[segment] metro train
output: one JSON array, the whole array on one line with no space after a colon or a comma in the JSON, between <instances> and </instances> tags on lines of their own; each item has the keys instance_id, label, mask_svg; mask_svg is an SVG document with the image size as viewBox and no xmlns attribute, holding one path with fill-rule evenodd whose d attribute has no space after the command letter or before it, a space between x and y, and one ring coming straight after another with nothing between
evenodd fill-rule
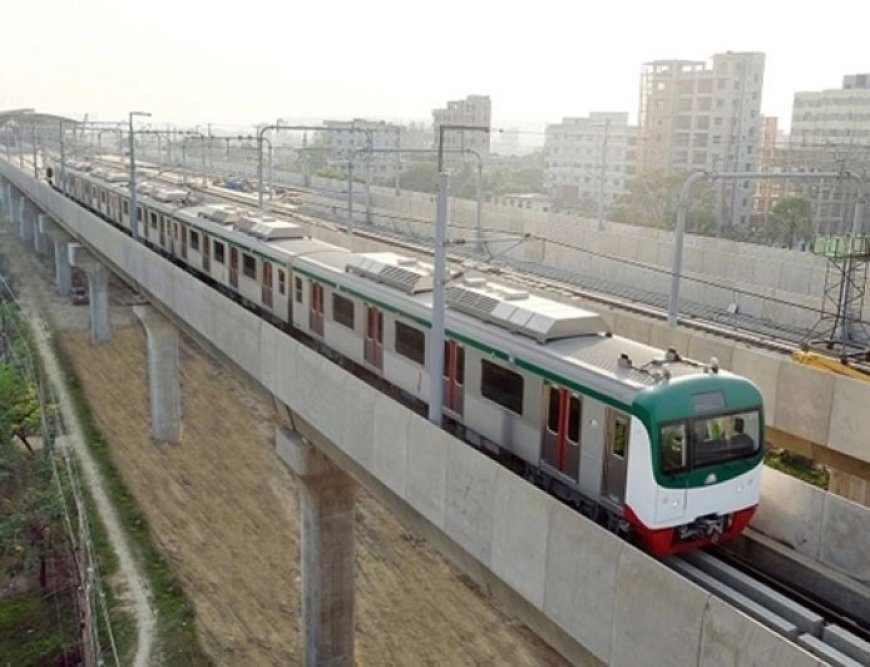
<instances>
[{"instance_id":1,"label":"metro train","mask_svg":"<svg viewBox=\"0 0 870 667\"><path fill-rule=\"evenodd\" d=\"M600 315L476 275L451 275L447 289L445 364L443 369L445 426L473 446L479 447L544 489L659 557L733 539L745 529L757 506L764 451L764 411L760 392L750 381L720 369L715 359L706 364L682 357L676 349L660 350L612 334ZM357 253L309 237L304 224L240 206L191 203L187 191L143 183L137 201L140 241L195 275L419 410L428 400L427 356L433 279L431 266L393 252ZM128 189L124 173L105 173L86 164L68 164L62 180L55 165L45 171L53 187L112 224L130 232Z\"/></svg>"}]
</instances>

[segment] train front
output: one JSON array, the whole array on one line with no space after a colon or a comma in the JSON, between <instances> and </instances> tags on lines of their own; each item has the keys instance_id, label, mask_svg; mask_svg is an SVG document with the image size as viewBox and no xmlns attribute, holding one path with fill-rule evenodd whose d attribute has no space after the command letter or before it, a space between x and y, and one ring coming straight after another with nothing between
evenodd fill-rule
<instances>
[{"instance_id":1,"label":"train front","mask_svg":"<svg viewBox=\"0 0 870 667\"><path fill-rule=\"evenodd\" d=\"M729 373L709 371L705 373L680 377L641 391L635 400L636 429L646 431L637 440L648 440L648 446L633 447L629 455L624 515L647 550L657 555L674 554L733 539L746 528L758 504L764 453L764 415L761 394L752 382Z\"/></svg>"}]
</instances>

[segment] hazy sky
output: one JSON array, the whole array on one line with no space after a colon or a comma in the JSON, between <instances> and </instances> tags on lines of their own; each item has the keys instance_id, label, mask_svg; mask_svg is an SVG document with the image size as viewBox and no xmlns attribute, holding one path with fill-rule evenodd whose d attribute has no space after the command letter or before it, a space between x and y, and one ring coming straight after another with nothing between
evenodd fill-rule
<instances>
[{"instance_id":1,"label":"hazy sky","mask_svg":"<svg viewBox=\"0 0 870 667\"><path fill-rule=\"evenodd\" d=\"M863 0L799 3L735 0L721 2L540 0L526 3L397 0L274 2L255 0L216 3L158 0L132 2L125 0L3 0L0 9L0 109L31 106L43 111L115 120L133 108L151 111L157 121L243 125L280 117L387 118L431 120L431 109L468 94L490 94L495 126L542 123L601 109L637 113L640 67L644 61L665 58L708 59L715 51L762 50L767 56L762 111L789 122L793 92L838 87L844 73L870 72L870 2Z\"/></svg>"}]
</instances>

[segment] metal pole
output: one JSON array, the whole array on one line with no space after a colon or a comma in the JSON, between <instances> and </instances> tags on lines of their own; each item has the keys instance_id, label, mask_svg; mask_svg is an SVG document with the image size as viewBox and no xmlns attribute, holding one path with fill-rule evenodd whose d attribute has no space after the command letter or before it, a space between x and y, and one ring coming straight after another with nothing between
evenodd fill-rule
<instances>
[{"instance_id":1,"label":"metal pole","mask_svg":"<svg viewBox=\"0 0 870 667\"><path fill-rule=\"evenodd\" d=\"M138 221L138 211L136 181L135 142L133 123L134 116L139 116L150 117L151 113L145 112L130 111L129 114L129 139L130 161L130 183L129 187L130 195L130 206L129 215L131 234L134 240L139 240Z\"/></svg>"},{"instance_id":2,"label":"metal pole","mask_svg":"<svg viewBox=\"0 0 870 667\"><path fill-rule=\"evenodd\" d=\"M373 147L373 134L371 129L365 130L366 144L368 152L366 174L366 224L372 225L371 191Z\"/></svg>"},{"instance_id":3,"label":"metal pole","mask_svg":"<svg viewBox=\"0 0 870 667\"><path fill-rule=\"evenodd\" d=\"M182 143L181 141L182 149L181 169L182 175L182 184L186 186L186 173L185 169L186 161L186 141L187 137L182 136Z\"/></svg>"},{"instance_id":4,"label":"metal pole","mask_svg":"<svg viewBox=\"0 0 870 667\"><path fill-rule=\"evenodd\" d=\"M24 165L23 158L23 146L21 124L20 119L16 119L17 140L19 152L19 167L23 169Z\"/></svg>"},{"instance_id":5,"label":"metal pole","mask_svg":"<svg viewBox=\"0 0 870 667\"><path fill-rule=\"evenodd\" d=\"M394 170L395 168L394 178L395 196L398 197L401 195L400 184L401 160L401 156L400 152L401 146L401 126L396 126L396 149Z\"/></svg>"},{"instance_id":6,"label":"metal pole","mask_svg":"<svg viewBox=\"0 0 870 667\"><path fill-rule=\"evenodd\" d=\"M39 178L37 160L36 128L36 123L35 116L32 117L31 135L32 143L33 159L33 163L34 179L38 180Z\"/></svg>"},{"instance_id":7,"label":"metal pole","mask_svg":"<svg viewBox=\"0 0 870 667\"><path fill-rule=\"evenodd\" d=\"M481 252L483 249L482 224L483 185L483 165L482 160L478 154L478 168L477 191L477 204L475 225L476 233L475 248L477 252Z\"/></svg>"},{"instance_id":8,"label":"metal pole","mask_svg":"<svg viewBox=\"0 0 870 667\"><path fill-rule=\"evenodd\" d=\"M267 128L263 128L258 131L257 137L258 155L258 167L257 171L258 179L258 207L262 210L264 206L263 201L263 135Z\"/></svg>"},{"instance_id":9,"label":"metal pole","mask_svg":"<svg viewBox=\"0 0 870 667\"><path fill-rule=\"evenodd\" d=\"M61 169L60 176L60 188L62 192L66 192L65 183L65 154L64 131L64 120L59 120L59 133L60 155L60 165Z\"/></svg>"},{"instance_id":10,"label":"metal pole","mask_svg":"<svg viewBox=\"0 0 870 667\"><path fill-rule=\"evenodd\" d=\"M674 249L671 287L669 298L668 323L669 327L676 327L678 318L678 303L683 250L689 192L692 186L699 180L707 176L707 172L697 172L690 175L683 184L679 196L677 211L677 220L674 235Z\"/></svg>"},{"instance_id":11,"label":"metal pole","mask_svg":"<svg viewBox=\"0 0 870 667\"><path fill-rule=\"evenodd\" d=\"M352 241L354 224L353 213L353 169L352 154L348 161L348 189L347 212L347 223L348 233Z\"/></svg>"},{"instance_id":12,"label":"metal pole","mask_svg":"<svg viewBox=\"0 0 870 667\"><path fill-rule=\"evenodd\" d=\"M271 201L274 197L274 190L273 167L273 146L270 140L268 146L268 161L269 183L269 198Z\"/></svg>"},{"instance_id":13,"label":"metal pole","mask_svg":"<svg viewBox=\"0 0 870 667\"><path fill-rule=\"evenodd\" d=\"M446 263L447 211L448 174L442 170L438 176L438 193L436 206L433 298L432 303L432 325L430 333L429 362L429 404L428 417L431 422L440 428L442 421L444 349L445 343L445 317L447 270ZM439 155L439 164L443 156Z\"/></svg>"},{"instance_id":14,"label":"metal pole","mask_svg":"<svg viewBox=\"0 0 870 667\"><path fill-rule=\"evenodd\" d=\"M598 231L604 231L604 200L606 172L606 153L608 141L608 134L610 121L607 119L604 126L604 134L602 144L602 151L600 173L599 193L598 204Z\"/></svg>"},{"instance_id":15,"label":"metal pole","mask_svg":"<svg viewBox=\"0 0 870 667\"><path fill-rule=\"evenodd\" d=\"M202 177L202 187L205 188L207 183L206 156L205 149L205 136L200 135L201 141L201 155Z\"/></svg>"},{"instance_id":16,"label":"metal pole","mask_svg":"<svg viewBox=\"0 0 870 667\"><path fill-rule=\"evenodd\" d=\"M136 170L134 150L133 115L134 114L130 113L129 120L130 127L129 138L130 162L130 182L129 186L130 198L130 202L129 217L131 233L134 240L138 240L138 213L136 183Z\"/></svg>"}]
</instances>

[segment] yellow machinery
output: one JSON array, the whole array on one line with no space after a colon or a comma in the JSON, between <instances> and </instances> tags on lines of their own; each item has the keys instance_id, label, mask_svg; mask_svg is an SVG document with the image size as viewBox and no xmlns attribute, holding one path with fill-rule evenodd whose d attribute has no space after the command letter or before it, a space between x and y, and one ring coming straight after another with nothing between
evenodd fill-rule
<instances>
[{"instance_id":1,"label":"yellow machinery","mask_svg":"<svg viewBox=\"0 0 870 667\"><path fill-rule=\"evenodd\" d=\"M855 379L870 382L870 374L842 363L839 359L809 351L795 350L792 354L792 359L797 363L817 369L842 375Z\"/></svg>"}]
</instances>

